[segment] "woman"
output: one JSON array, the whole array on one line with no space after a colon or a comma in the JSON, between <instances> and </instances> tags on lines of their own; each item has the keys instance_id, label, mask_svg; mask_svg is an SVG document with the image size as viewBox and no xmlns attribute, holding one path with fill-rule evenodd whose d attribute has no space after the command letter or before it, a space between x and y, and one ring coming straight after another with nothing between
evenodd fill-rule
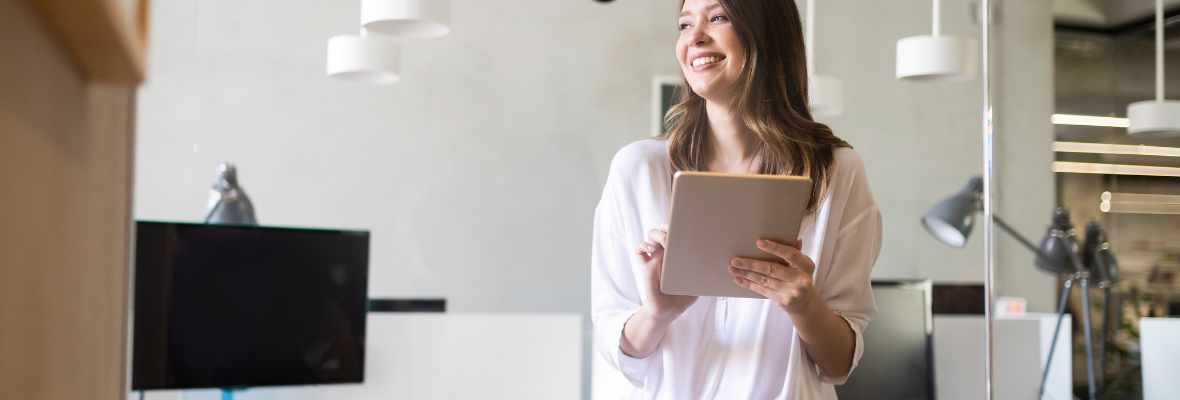
<instances>
[{"instance_id":1,"label":"woman","mask_svg":"<svg viewBox=\"0 0 1180 400\"><path fill-rule=\"evenodd\" d=\"M674 124L666 135L626 146L616 155L596 214L592 261L592 309L596 350L614 371L594 379L621 381L625 399L835 399L834 385L843 383L863 352L862 331L877 314L870 287L870 272L880 250L881 220L860 159L847 143L835 136L827 126L813 121L807 106L807 71L800 19L794 0L682 0L676 54L688 89L667 117ZM670 176L675 169L739 173L806 175L815 182L807 207L807 217L797 247L759 240L758 247L781 258L779 264L741 258L732 260L729 269L736 283L768 299L694 297L661 294L659 290L671 190Z\"/></svg>"}]
</instances>

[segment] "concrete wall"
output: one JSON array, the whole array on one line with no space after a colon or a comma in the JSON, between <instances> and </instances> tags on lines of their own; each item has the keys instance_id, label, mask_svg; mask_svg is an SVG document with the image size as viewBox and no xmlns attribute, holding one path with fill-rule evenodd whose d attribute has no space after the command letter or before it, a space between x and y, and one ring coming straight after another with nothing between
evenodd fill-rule
<instances>
[{"instance_id":1,"label":"concrete wall","mask_svg":"<svg viewBox=\"0 0 1180 400\"><path fill-rule=\"evenodd\" d=\"M447 296L451 310L469 312L589 312L588 262L592 213L615 150L650 133L650 76L678 73L674 57L676 1L619 1L606 5L590 0L452 1L452 33L444 38L403 40L403 82L390 86L363 86L334 81L324 75L326 39L358 31L359 1L285 3L277 0L185 1L154 3L148 80L140 92L136 219L198 221L218 163L232 160L263 224L371 229L373 234L371 295L381 297ZM885 219L884 248L874 276L967 281L982 280L982 249L979 228L965 249L950 248L927 235L918 218L940 199L955 192L982 169L980 80L955 84L916 84L893 79L895 40L930 32L930 2L847 1L818 3L817 62L819 73L844 79L845 114L825 120L863 156ZM1043 233L1053 203L1049 115L1052 111L1052 26L1050 1L1007 1L1001 6L997 90L998 211L1033 238ZM999 239L997 263L1005 294L1029 297L1031 309L1045 311L1052 307L1052 280L1032 270L1032 257L1007 239ZM944 0L943 33L979 36L967 0Z\"/></svg>"},{"instance_id":2,"label":"concrete wall","mask_svg":"<svg viewBox=\"0 0 1180 400\"><path fill-rule=\"evenodd\" d=\"M24 1L0 0L0 188L0 265L0 390L4 399L70 400L77 399L113 400L123 398L125 393L131 201L133 87L87 84L67 54Z\"/></svg>"}]
</instances>

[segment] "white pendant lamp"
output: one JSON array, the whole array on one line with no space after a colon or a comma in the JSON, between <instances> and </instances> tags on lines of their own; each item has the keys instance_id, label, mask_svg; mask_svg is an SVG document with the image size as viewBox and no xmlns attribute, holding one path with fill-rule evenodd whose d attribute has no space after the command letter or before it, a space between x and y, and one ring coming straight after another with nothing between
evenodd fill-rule
<instances>
[{"instance_id":1,"label":"white pendant lamp","mask_svg":"<svg viewBox=\"0 0 1180 400\"><path fill-rule=\"evenodd\" d=\"M362 0L361 19L362 26L370 31L397 36L424 38L444 36L450 32L450 0Z\"/></svg>"},{"instance_id":2,"label":"white pendant lamp","mask_svg":"<svg viewBox=\"0 0 1180 400\"><path fill-rule=\"evenodd\" d=\"M1159 137L1173 137L1180 136L1180 100L1164 100L1164 43L1163 4L1162 0L1156 0L1155 38L1156 62L1156 99L1131 103L1128 107L1127 113L1129 121L1128 134L1138 137L1154 138Z\"/></svg>"},{"instance_id":3,"label":"white pendant lamp","mask_svg":"<svg viewBox=\"0 0 1180 400\"><path fill-rule=\"evenodd\" d=\"M360 35L340 35L331 38L328 42L327 74L335 78L373 84L391 84L400 81L400 45L391 38L376 34L370 34L363 28Z\"/></svg>"},{"instance_id":4,"label":"white pendant lamp","mask_svg":"<svg viewBox=\"0 0 1180 400\"><path fill-rule=\"evenodd\" d=\"M932 35L914 36L898 40L896 47L897 56L896 65L896 78L917 81L942 82L954 82L972 80L976 75L978 46L973 38L940 35L940 0L933 0L933 24Z\"/></svg>"},{"instance_id":5,"label":"white pendant lamp","mask_svg":"<svg viewBox=\"0 0 1180 400\"><path fill-rule=\"evenodd\" d=\"M812 117L817 118L836 116L842 114L842 81L834 77L815 74L814 57L815 30L814 26L815 16L815 0L807 0L807 7L806 58L809 77L809 91L808 96Z\"/></svg>"}]
</instances>

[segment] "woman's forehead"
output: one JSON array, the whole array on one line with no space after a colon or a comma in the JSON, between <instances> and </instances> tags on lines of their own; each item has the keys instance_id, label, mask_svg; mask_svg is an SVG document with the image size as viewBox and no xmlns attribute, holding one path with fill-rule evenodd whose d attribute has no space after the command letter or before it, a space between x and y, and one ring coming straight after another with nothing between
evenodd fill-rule
<instances>
[{"instance_id":1,"label":"woman's forehead","mask_svg":"<svg viewBox=\"0 0 1180 400\"><path fill-rule=\"evenodd\" d=\"M696 12L705 12L710 11L716 8L721 8L722 6L718 0L684 0L682 4L680 16L684 16L691 15Z\"/></svg>"}]
</instances>

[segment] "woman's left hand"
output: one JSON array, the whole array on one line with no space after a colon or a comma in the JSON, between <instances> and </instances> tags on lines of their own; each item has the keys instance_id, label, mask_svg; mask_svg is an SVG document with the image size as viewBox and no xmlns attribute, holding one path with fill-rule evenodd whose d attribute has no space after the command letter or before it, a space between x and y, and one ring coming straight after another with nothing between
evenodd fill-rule
<instances>
[{"instance_id":1,"label":"woman's left hand","mask_svg":"<svg viewBox=\"0 0 1180 400\"><path fill-rule=\"evenodd\" d=\"M728 269L737 284L758 293L775 302L780 308L789 313L795 313L805 309L808 304L815 296L812 276L815 268L813 261L801 252L802 238L799 237L794 247L767 240L758 240L757 245L760 249L781 258L785 263L771 262L746 258L733 258Z\"/></svg>"}]
</instances>

